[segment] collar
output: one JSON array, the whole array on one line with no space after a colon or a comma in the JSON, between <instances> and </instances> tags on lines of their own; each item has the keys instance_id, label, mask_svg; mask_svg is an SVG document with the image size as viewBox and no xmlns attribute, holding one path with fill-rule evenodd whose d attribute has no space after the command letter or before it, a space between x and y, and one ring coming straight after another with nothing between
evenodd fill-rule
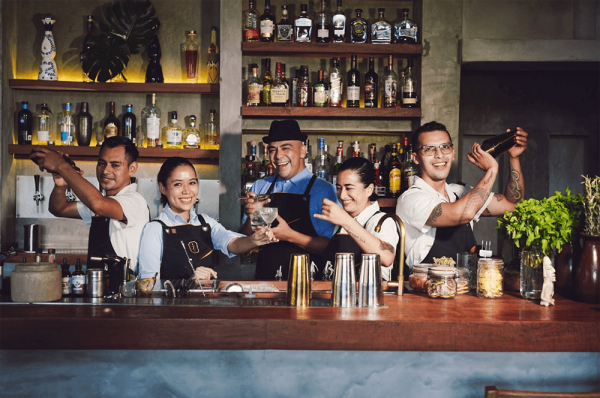
<instances>
[{"instance_id":1,"label":"collar","mask_svg":"<svg viewBox=\"0 0 600 398\"><path fill-rule=\"evenodd\" d=\"M137 192L137 183L133 183L135 184L130 184L126 186L122 189L115 195L113 196L118 196L126 193L133 192Z\"/></svg>"},{"instance_id":2,"label":"collar","mask_svg":"<svg viewBox=\"0 0 600 398\"><path fill-rule=\"evenodd\" d=\"M198 219L197 214L193 210L193 208L189 210L190 215L188 224L180 215L175 214L167 203L163 210L169 221L173 223L173 225L190 224L194 225L198 224Z\"/></svg>"},{"instance_id":3,"label":"collar","mask_svg":"<svg viewBox=\"0 0 600 398\"><path fill-rule=\"evenodd\" d=\"M381 209L377 201L374 201L359 214L355 219L359 224L364 226L369 219L377 212Z\"/></svg>"},{"instance_id":4,"label":"collar","mask_svg":"<svg viewBox=\"0 0 600 398\"><path fill-rule=\"evenodd\" d=\"M415 188L421 189L433 194L440 198L444 202L448 202L445 196L436 191L436 190L424 181L421 177L417 176L414 183ZM445 190L452 203L454 196L455 193L459 195L463 192L463 188L461 185L445 183Z\"/></svg>"},{"instance_id":5,"label":"collar","mask_svg":"<svg viewBox=\"0 0 600 398\"><path fill-rule=\"evenodd\" d=\"M278 176L277 178L277 182L279 182L284 183L289 182L294 185L297 186L303 183L306 179L310 179L311 178L313 174L305 167L300 172L291 178L286 180L285 180Z\"/></svg>"}]
</instances>

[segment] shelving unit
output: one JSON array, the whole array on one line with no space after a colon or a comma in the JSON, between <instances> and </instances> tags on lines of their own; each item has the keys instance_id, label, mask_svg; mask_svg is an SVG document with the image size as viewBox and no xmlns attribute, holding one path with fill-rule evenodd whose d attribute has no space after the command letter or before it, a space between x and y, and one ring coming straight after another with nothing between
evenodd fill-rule
<instances>
[{"instance_id":1,"label":"shelving unit","mask_svg":"<svg viewBox=\"0 0 600 398\"><path fill-rule=\"evenodd\" d=\"M241 111L242 116L251 117L289 117L302 118L306 117L317 118L363 118L367 119L374 118L415 118L421 116L421 108L356 108L334 107L326 107L322 108L316 107L252 107L242 106Z\"/></svg>"},{"instance_id":2,"label":"shelving unit","mask_svg":"<svg viewBox=\"0 0 600 398\"><path fill-rule=\"evenodd\" d=\"M154 93L207 94L218 95L220 91L220 84L209 84L201 83L197 84L181 83L90 83L67 81L52 81L17 79L9 79L9 88L16 90L36 90L59 91L108 92L133 93Z\"/></svg>"},{"instance_id":3,"label":"shelving unit","mask_svg":"<svg viewBox=\"0 0 600 398\"><path fill-rule=\"evenodd\" d=\"M372 57L377 58L386 58L390 53L396 58L403 58L419 56L423 53L423 49L421 44L367 44L345 43L276 43L254 42L244 42L242 45L242 55L248 55L265 56L274 55L294 57L336 57L334 56L347 57L355 53L360 58Z\"/></svg>"}]
</instances>

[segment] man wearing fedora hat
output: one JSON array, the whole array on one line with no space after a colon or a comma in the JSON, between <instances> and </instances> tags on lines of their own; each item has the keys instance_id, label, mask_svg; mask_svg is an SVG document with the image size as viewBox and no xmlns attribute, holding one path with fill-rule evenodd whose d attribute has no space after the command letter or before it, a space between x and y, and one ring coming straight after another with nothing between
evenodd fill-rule
<instances>
[{"instance_id":1,"label":"man wearing fedora hat","mask_svg":"<svg viewBox=\"0 0 600 398\"><path fill-rule=\"evenodd\" d=\"M256 279L264 280L275 279L279 269L283 280L287 278L290 256L294 253L309 253L312 261L318 266L317 277L322 271L320 255L327 245L336 226L327 221L317 219L313 215L321 212L322 200L326 198L338 203L335 187L331 183L318 178L305 168L304 159L307 155L305 143L307 136L301 132L296 120L275 120L271 124L268 136L263 137L263 143L268 144L269 158L276 175L255 181L244 205L244 216L241 231L249 236L252 232L249 216L262 207L266 206L278 208L278 216L273 226L273 232L279 242L264 246L259 249L255 274ZM269 194L268 199L259 201L255 198L260 194Z\"/></svg>"}]
</instances>

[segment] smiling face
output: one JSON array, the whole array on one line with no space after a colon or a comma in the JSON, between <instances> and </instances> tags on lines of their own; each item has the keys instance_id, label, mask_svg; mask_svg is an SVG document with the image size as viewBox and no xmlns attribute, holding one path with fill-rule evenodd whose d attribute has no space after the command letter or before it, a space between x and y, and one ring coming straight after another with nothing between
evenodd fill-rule
<instances>
[{"instance_id":1,"label":"smiling face","mask_svg":"<svg viewBox=\"0 0 600 398\"><path fill-rule=\"evenodd\" d=\"M345 211L353 217L357 216L367 207L371 204L369 198L373 192L374 188L374 184L369 184L366 188L360 180L359 175L353 170L344 170L338 173L336 188L337 196Z\"/></svg>"},{"instance_id":2,"label":"smiling face","mask_svg":"<svg viewBox=\"0 0 600 398\"><path fill-rule=\"evenodd\" d=\"M427 182L434 182L445 181L449 174L452 163L455 157L455 152L452 148L452 152L446 155L442 154L441 150L437 148L433 156L426 156L420 148L412 154L412 159L419 169L421 178ZM423 132L419 137L419 144L418 148L428 145L438 146L442 144L451 142L449 135L444 131L439 131Z\"/></svg>"},{"instance_id":3,"label":"smiling face","mask_svg":"<svg viewBox=\"0 0 600 398\"><path fill-rule=\"evenodd\" d=\"M96 174L100 187L105 190L107 196L114 196L125 187L130 184L130 177L134 175L137 169L137 162L128 163L124 146L119 146L113 148L107 147L101 149L97 163L96 170Z\"/></svg>"},{"instance_id":4,"label":"smiling face","mask_svg":"<svg viewBox=\"0 0 600 398\"><path fill-rule=\"evenodd\" d=\"M180 215L187 223L189 220L189 212L194 205L198 195L199 190L198 185L198 180L194 168L188 165L181 165L174 168L171 174L167 179L165 186L159 181L159 188L161 192L166 198L171 209L175 214Z\"/></svg>"},{"instance_id":5,"label":"smiling face","mask_svg":"<svg viewBox=\"0 0 600 398\"><path fill-rule=\"evenodd\" d=\"M269 158L277 174L283 179L290 179L302 171L305 167L303 159L306 157L306 146L300 141L282 141L272 142L268 144Z\"/></svg>"}]
</instances>

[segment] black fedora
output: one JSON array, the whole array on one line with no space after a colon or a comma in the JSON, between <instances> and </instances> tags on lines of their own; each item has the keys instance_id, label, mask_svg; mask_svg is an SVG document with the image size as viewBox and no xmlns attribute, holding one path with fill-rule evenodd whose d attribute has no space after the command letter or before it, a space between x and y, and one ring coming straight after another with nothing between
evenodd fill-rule
<instances>
[{"instance_id":1,"label":"black fedora","mask_svg":"<svg viewBox=\"0 0 600 398\"><path fill-rule=\"evenodd\" d=\"M269 134L268 136L264 136L262 140L264 143L268 144L272 142L285 141L297 140L298 141L305 142L307 138L307 135L301 132L298 124L296 120L290 119L292 120L274 120L271 124Z\"/></svg>"}]
</instances>

